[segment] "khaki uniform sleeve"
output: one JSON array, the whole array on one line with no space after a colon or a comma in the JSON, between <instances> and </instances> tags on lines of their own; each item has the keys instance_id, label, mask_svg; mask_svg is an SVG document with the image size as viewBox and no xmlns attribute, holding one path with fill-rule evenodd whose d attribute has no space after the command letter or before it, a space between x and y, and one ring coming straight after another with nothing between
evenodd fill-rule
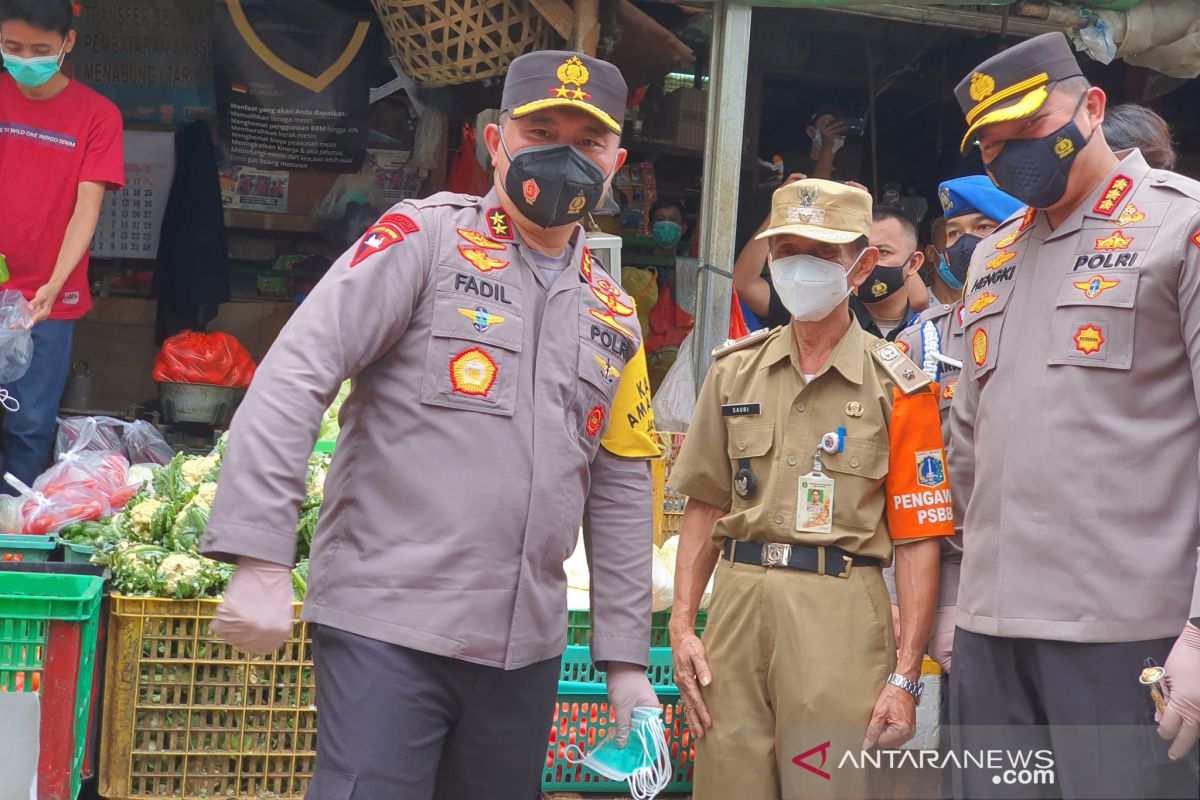
<instances>
[{"instance_id":1,"label":"khaki uniform sleeve","mask_svg":"<svg viewBox=\"0 0 1200 800\"><path fill-rule=\"evenodd\" d=\"M304 498L308 459L315 443L321 417L345 378L353 378L395 344L405 331L432 264L427 223L418 212L400 206L387 216L395 220L378 239L370 238L378 223L353 248L336 261L311 294L301 304L266 355L232 423L215 501L200 549L206 556L229 561L244 556L285 564L293 563L299 507Z\"/></svg>"},{"instance_id":2,"label":"khaki uniform sleeve","mask_svg":"<svg viewBox=\"0 0 1200 800\"><path fill-rule=\"evenodd\" d=\"M611 408L610 420L601 439L601 447L607 452L621 458L638 459L657 458L660 453L654 435L654 422L649 381L644 346L640 343L637 351L622 370Z\"/></svg>"},{"instance_id":3,"label":"khaki uniform sleeve","mask_svg":"<svg viewBox=\"0 0 1200 800\"><path fill-rule=\"evenodd\" d=\"M728 510L732 504L732 469L728 454L727 433L720 409L723 399L720 362L716 361L710 368L701 388L681 451L668 479L669 484L675 491L717 508Z\"/></svg>"},{"instance_id":4,"label":"khaki uniform sleeve","mask_svg":"<svg viewBox=\"0 0 1200 800\"><path fill-rule=\"evenodd\" d=\"M629 460L617 457L602 448L591 464L591 485L585 508L585 550L589 561L592 617L591 653L594 662L620 661L648 667L652 582L653 532L650 464L645 460Z\"/></svg>"},{"instance_id":5,"label":"khaki uniform sleeve","mask_svg":"<svg viewBox=\"0 0 1200 800\"><path fill-rule=\"evenodd\" d=\"M1196 215L1188 224L1181 239L1183 249L1178 291L1181 328L1186 350L1193 373L1193 383L1197 396L1197 402L1200 406L1200 215ZM1197 575L1193 588L1189 618L1200 617L1200 540L1197 544Z\"/></svg>"},{"instance_id":6,"label":"khaki uniform sleeve","mask_svg":"<svg viewBox=\"0 0 1200 800\"><path fill-rule=\"evenodd\" d=\"M890 460L885 482L887 498L887 518L891 537L895 542L910 541L937 536L953 536L954 528L950 483L947 475L937 399L938 386L933 382L921 390L907 395L893 388L893 409L889 428Z\"/></svg>"}]
</instances>

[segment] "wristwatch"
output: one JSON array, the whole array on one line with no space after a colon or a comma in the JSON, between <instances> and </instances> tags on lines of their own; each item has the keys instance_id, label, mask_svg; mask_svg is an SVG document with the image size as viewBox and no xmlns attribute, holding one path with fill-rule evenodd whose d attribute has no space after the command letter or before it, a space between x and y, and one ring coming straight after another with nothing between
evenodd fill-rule
<instances>
[{"instance_id":1,"label":"wristwatch","mask_svg":"<svg viewBox=\"0 0 1200 800\"><path fill-rule=\"evenodd\" d=\"M891 673L886 677L886 682L902 689L912 695L917 705L919 706L924 689L924 685L918 680L910 680L896 673Z\"/></svg>"}]
</instances>

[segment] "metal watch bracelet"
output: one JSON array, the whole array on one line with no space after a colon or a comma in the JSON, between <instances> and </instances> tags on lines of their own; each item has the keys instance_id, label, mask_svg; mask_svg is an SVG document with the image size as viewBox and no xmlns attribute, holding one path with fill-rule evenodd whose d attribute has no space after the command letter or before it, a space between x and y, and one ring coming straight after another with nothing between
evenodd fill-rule
<instances>
[{"instance_id":1,"label":"metal watch bracelet","mask_svg":"<svg viewBox=\"0 0 1200 800\"><path fill-rule=\"evenodd\" d=\"M902 689L912 695L917 705L919 705L923 694L924 686L919 680L910 680L896 673L891 673L886 677L886 682Z\"/></svg>"}]
</instances>

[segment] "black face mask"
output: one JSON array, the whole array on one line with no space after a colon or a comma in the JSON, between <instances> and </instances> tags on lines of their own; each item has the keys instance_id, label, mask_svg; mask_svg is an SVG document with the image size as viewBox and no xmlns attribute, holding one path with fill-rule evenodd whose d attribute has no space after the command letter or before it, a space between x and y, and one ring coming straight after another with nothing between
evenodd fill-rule
<instances>
[{"instance_id":1,"label":"black face mask","mask_svg":"<svg viewBox=\"0 0 1200 800\"><path fill-rule=\"evenodd\" d=\"M532 146L521 149L515 156L510 154L501 135L501 144L510 161L504 183L506 192L527 219L544 228L565 226L576 222L597 206L601 199L607 176L589 159L572 146L564 144Z\"/></svg>"},{"instance_id":2,"label":"black face mask","mask_svg":"<svg viewBox=\"0 0 1200 800\"><path fill-rule=\"evenodd\" d=\"M1033 208L1042 209L1051 207L1061 200L1066 191L1072 164L1081 149L1090 141L1090 135L1085 139L1073 120L1086 96L1080 98L1070 121L1048 136L1034 139L1013 139L1005 141L1001 153L984 166L1000 188Z\"/></svg>"},{"instance_id":3,"label":"black face mask","mask_svg":"<svg viewBox=\"0 0 1200 800\"><path fill-rule=\"evenodd\" d=\"M972 256L982 238L971 234L964 234L951 246L944 251L944 256L951 275L957 280L958 285L951 288L961 288L965 280Z\"/></svg>"},{"instance_id":4,"label":"black face mask","mask_svg":"<svg viewBox=\"0 0 1200 800\"><path fill-rule=\"evenodd\" d=\"M881 301L893 295L903 287L905 280L903 272L903 266L888 266L877 264L860 289L859 296L863 301L872 303ZM906 265L911 258L911 255L902 263Z\"/></svg>"}]
</instances>

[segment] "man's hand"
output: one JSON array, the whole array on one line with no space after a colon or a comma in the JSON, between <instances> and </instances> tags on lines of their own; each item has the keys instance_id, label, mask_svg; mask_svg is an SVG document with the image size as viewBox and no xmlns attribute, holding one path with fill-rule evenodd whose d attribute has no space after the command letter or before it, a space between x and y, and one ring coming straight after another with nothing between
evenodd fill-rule
<instances>
[{"instance_id":1,"label":"man's hand","mask_svg":"<svg viewBox=\"0 0 1200 800\"><path fill-rule=\"evenodd\" d=\"M816 128L821 136L821 150L833 150L836 138L843 138L846 126L844 121L831 115L825 115L817 123Z\"/></svg>"},{"instance_id":2,"label":"man's hand","mask_svg":"<svg viewBox=\"0 0 1200 800\"><path fill-rule=\"evenodd\" d=\"M671 640L674 681L681 693L683 706L690 731L694 737L703 739L707 729L712 727L712 719L703 698L701 687L710 685L712 677L706 661L704 647L700 639L692 630L677 636L672 633Z\"/></svg>"},{"instance_id":3,"label":"man's hand","mask_svg":"<svg viewBox=\"0 0 1200 800\"><path fill-rule=\"evenodd\" d=\"M37 323L48 318L58 297L62 290L62 285L51 282L46 284L39 288L30 304L33 323Z\"/></svg>"},{"instance_id":4,"label":"man's hand","mask_svg":"<svg viewBox=\"0 0 1200 800\"><path fill-rule=\"evenodd\" d=\"M277 563L242 557L219 606L211 628L237 649L258 656L271 654L282 646L293 627L293 593L290 567Z\"/></svg>"},{"instance_id":5,"label":"man's hand","mask_svg":"<svg viewBox=\"0 0 1200 800\"><path fill-rule=\"evenodd\" d=\"M951 669L951 660L955 626L956 606L945 606L936 608L933 629L928 647L929 656L937 662L943 671L948 673Z\"/></svg>"},{"instance_id":6,"label":"man's hand","mask_svg":"<svg viewBox=\"0 0 1200 800\"><path fill-rule=\"evenodd\" d=\"M614 710L616 718L616 738L619 747L624 747L629 737L633 709L641 706L659 708L661 704L642 667L638 665L621 662L609 662L606 677L609 702Z\"/></svg>"},{"instance_id":7,"label":"man's hand","mask_svg":"<svg viewBox=\"0 0 1200 800\"><path fill-rule=\"evenodd\" d=\"M1165 663L1166 707L1160 715L1158 732L1163 739L1174 740L1169 751L1170 759L1180 759L1189 752L1197 740L1200 729L1200 628L1189 622L1173 647Z\"/></svg>"},{"instance_id":8,"label":"man's hand","mask_svg":"<svg viewBox=\"0 0 1200 800\"><path fill-rule=\"evenodd\" d=\"M916 699L906 691L891 684L886 684L877 699L863 742L862 749L867 750L877 746L887 749L899 747L915 735L916 713Z\"/></svg>"}]
</instances>

